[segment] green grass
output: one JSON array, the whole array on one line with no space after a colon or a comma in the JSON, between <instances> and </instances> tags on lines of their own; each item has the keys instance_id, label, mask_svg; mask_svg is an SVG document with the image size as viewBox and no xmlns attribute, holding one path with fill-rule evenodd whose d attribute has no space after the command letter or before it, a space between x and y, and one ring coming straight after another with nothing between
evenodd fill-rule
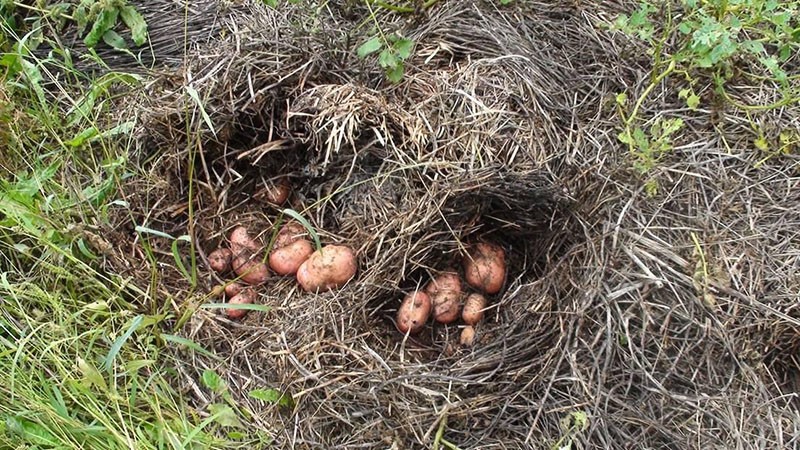
<instances>
[{"instance_id":1,"label":"green grass","mask_svg":"<svg viewBox=\"0 0 800 450\"><path fill-rule=\"evenodd\" d=\"M124 203L117 200L121 185L138 170L128 162L129 144L122 129L109 119L109 105L114 99L111 87L122 89L135 87L137 77L117 72L91 81L62 61L62 83L40 61L30 55L13 29L3 26L2 58L0 68L0 286L0 448L157 449L264 447L270 438L257 432L246 436L231 424L234 417L249 414L227 405L214 405L207 411L194 411L184 393L177 390L182 378L176 371L175 348L193 351L191 343L161 332L170 318L166 307L115 274L104 274L99 268L100 252L91 245L91 230L108 223L110 207L124 210Z\"/></svg>"}]
</instances>

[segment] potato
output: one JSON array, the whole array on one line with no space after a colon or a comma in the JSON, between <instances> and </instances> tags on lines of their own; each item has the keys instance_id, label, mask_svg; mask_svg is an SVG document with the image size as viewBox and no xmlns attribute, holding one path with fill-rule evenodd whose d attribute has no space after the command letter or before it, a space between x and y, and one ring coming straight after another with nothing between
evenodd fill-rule
<instances>
[{"instance_id":1,"label":"potato","mask_svg":"<svg viewBox=\"0 0 800 450\"><path fill-rule=\"evenodd\" d=\"M231 261L233 254L231 250L226 248L218 248L208 255L209 266L216 272L220 274L223 274L229 271L231 267Z\"/></svg>"},{"instance_id":2,"label":"potato","mask_svg":"<svg viewBox=\"0 0 800 450\"><path fill-rule=\"evenodd\" d=\"M297 279L303 289L308 292L314 292L320 290L335 289L341 287L354 277L357 271L357 262L355 254L349 247L338 245L329 245L312 253L310 257L300 265L296 273Z\"/></svg>"},{"instance_id":3,"label":"potato","mask_svg":"<svg viewBox=\"0 0 800 450\"><path fill-rule=\"evenodd\" d=\"M433 316L436 321L442 323L451 323L457 320L459 316L461 308L462 284L458 274L454 272L443 272L428 284L425 289L431 300L433 311Z\"/></svg>"},{"instance_id":4,"label":"potato","mask_svg":"<svg viewBox=\"0 0 800 450\"><path fill-rule=\"evenodd\" d=\"M232 297L228 303L233 305L240 304L251 304L256 302L257 294L255 290L251 288L244 288L240 293ZM236 309L230 308L225 310L226 316L230 319L239 319L245 316L248 310L242 309Z\"/></svg>"},{"instance_id":5,"label":"potato","mask_svg":"<svg viewBox=\"0 0 800 450\"><path fill-rule=\"evenodd\" d=\"M405 296L397 313L397 328L403 333L409 333L413 334L417 333L423 328L429 317L431 312L432 306L430 297L423 291L415 291Z\"/></svg>"},{"instance_id":6,"label":"potato","mask_svg":"<svg viewBox=\"0 0 800 450\"><path fill-rule=\"evenodd\" d=\"M486 308L487 302L486 298L482 294L476 293L471 293L465 301L462 313L462 320L469 325L475 325L483 319L484 315L484 309Z\"/></svg>"},{"instance_id":7,"label":"potato","mask_svg":"<svg viewBox=\"0 0 800 450\"><path fill-rule=\"evenodd\" d=\"M276 237L272 250L269 256L269 266L276 273L280 275L294 275L297 271L302 263L305 262L314 251L312 244L305 237L307 234L305 228L297 222L289 222L281 229Z\"/></svg>"},{"instance_id":8,"label":"potato","mask_svg":"<svg viewBox=\"0 0 800 450\"><path fill-rule=\"evenodd\" d=\"M248 230L243 226L237 226L231 233L229 239L231 243L231 249L234 256L242 256L241 254L246 252L253 253L257 252L261 250L261 245L249 235Z\"/></svg>"},{"instance_id":9,"label":"potato","mask_svg":"<svg viewBox=\"0 0 800 450\"><path fill-rule=\"evenodd\" d=\"M465 278L468 284L477 289L487 294L496 294L501 290L504 283L506 274L505 253L503 249L497 245L485 243L478 243L472 247L468 255L464 260Z\"/></svg>"},{"instance_id":10,"label":"potato","mask_svg":"<svg viewBox=\"0 0 800 450\"><path fill-rule=\"evenodd\" d=\"M258 260L240 256L235 258L232 263L232 268L242 282L252 285L260 285L265 283L269 277L269 271L267 265Z\"/></svg>"},{"instance_id":11,"label":"potato","mask_svg":"<svg viewBox=\"0 0 800 450\"><path fill-rule=\"evenodd\" d=\"M227 298L232 298L241 293L241 292L244 288L241 284L235 283L231 283L224 287L224 291Z\"/></svg>"},{"instance_id":12,"label":"potato","mask_svg":"<svg viewBox=\"0 0 800 450\"><path fill-rule=\"evenodd\" d=\"M269 265L272 270L279 275L293 275L297 272L299 268L314 252L312 244L308 241L304 239L299 239L279 249L274 249L269 256Z\"/></svg>"},{"instance_id":13,"label":"potato","mask_svg":"<svg viewBox=\"0 0 800 450\"><path fill-rule=\"evenodd\" d=\"M257 195L257 197L273 205L282 205L288 198L291 190L291 186L286 178L282 177L272 182L269 182Z\"/></svg>"},{"instance_id":14,"label":"potato","mask_svg":"<svg viewBox=\"0 0 800 450\"><path fill-rule=\"evenodd\" d=\"M285 224L277 234L273 248L281 248L290 244L299 239L306 239L308 234L304 226L297 222L292 221Z\"/></svg>"},{"instance_id":15,"label":"potato","mask_svg":"<svg viewBox=\"0 0 800 450\"><path fill-rule=\"evenodd\" d=\"M475 336L475 331L473 327L469 325L462 329L460 337L460 344L465 347L470 347L474 344Z\"/></svg>"}]
</instances>

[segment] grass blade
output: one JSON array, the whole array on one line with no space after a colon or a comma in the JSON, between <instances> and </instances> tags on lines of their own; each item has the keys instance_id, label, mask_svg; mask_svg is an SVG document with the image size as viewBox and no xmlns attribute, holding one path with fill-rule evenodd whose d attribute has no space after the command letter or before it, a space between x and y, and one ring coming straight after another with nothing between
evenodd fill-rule
<instances>
[{"instance_id":1,"label":"grass blade","mask_svg":"<svg viewBox=\"0 0 800 450\"><path fill-rule=\"evenodd\" d=\"M207 350L198 344L188 339L175 335L162 333L161 336L165 341L184 346L188 348L204 355L215 359L220 360L218 356Z\"/></svg>"},{"instance_id":2,"label":"grass blade","mask_svg":"<svg viewBox=\"0 0 800 450\"><path fill-rule=\"evenodd\" d=\"M288 208L281 211L285 214L293 218L303 225L307 230L314 241L317 250L321 249L321 244L319 236L313 226L301 215L297 211Z\"/></svg>"},{"instance_id":3,"label":"grass blade","mask_svg":"<svg viewBox=\"0 0 800 450\"><path fill-rule=\"evenodd\" d=\"M115 340L103 362L102 368L107 371L110 370L114 360L125 343L135 331L137 331L143 322L144 316L140 314L133 319L127 331L120 336Z\"/></svg>"}]
</instances>

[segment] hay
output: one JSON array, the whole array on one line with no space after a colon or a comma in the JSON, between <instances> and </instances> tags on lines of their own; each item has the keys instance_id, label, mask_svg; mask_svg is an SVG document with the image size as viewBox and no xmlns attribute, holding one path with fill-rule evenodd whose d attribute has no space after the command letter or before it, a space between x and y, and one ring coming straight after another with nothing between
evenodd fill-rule
<instances>
[{"instance_id":1,"label":"hay","mask_svg":"<svg viewBox=\"0 0 800 450\"><path fill-rule=\"evenodd\" d=\"M221 242L232 227L243 222L267 238L278 211L259 202L256 193L275 176L288 175L297 190L291 204L321 231L324 242L348 243L359 251L360 274L342 290L315 295L301 293L291 279L274 279L259 300L273 308L269 314L251 313L241 325L206 311L197 311L181 333L224 358L224 365L203 356L182 353L181 379L199 411L214 400L197 382L204 368L214 368L229 382L236 401L257 412L252 425L270 432L280 448L417 448L431 445L441 421L446 420L445 438L463 448L546 448L571 441L574 448L787 448L797 444L797 350L800 345L798 213L800 198L796 156L775 157L756 167L762 156L750 150L753 133L741 111L725 111L712 126L709 110L693 113L680 107L676 86L663 83L644 107L651 118L665 110L682 116L688 125L674 151L655 171L662 189L651 199L618 140L612 95L627 88L640 92L647 75L634 46L594 26L626 5L523 3L503 10L493 2L444 2L416 21L383 14L377 19L386 30L401 29L418 43L402 84L388 86L372 61L359 61L352 50L368 36L355 26L366 17L361 9L333 2L313 13L303 6L269 9L257 2L245 3L224 21L226 33L193 51L181 78L161 78L137 104L147 110L139 130L141 163L153 178L129 185L127 201L139 207L132 221L177 234L192 232L202 256ZM404 339L391 323L400 298L435 272L455 264L466 243L481 239L497 241L508 250L510 271L505 290L493 302L474 349L456 349L457 326L428 327L420 336ZM162 286L180 316L187 287L170 264L168 242L152 241L165 256L159 268ZM292 393L298 405L291 412L247 397L248 390L272 386ZM798 127L796 105L755 117L779 130ZM195 222L189 222L186 203L190 154L196 156ZM151 269L140 259L118 255L126 272L149 282ZM215 132L210 132L197 104L185 93L187 84L198 92ZM574 422L580 411L589 416L585 429ZM207 290L215 280L203 272Z\"/></svg>"}]
</instances>

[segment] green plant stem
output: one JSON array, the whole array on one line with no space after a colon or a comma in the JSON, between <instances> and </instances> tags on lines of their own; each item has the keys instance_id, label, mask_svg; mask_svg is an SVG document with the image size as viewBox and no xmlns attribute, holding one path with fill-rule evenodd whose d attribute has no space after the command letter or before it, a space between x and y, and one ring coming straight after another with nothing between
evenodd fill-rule
<instances>
[{"instance_id":1,"label":"green plant stem","mask_svg":"<svg viewBox=\"0 0 800 450\"><path fill-rule=\"evenodd\" d=\"M446 409L440 421L432 446L432 450L440 450L440 444L443 440L443 435L447 424L447 420Z\"/></svg>"},{"instance_id":2,"label":"green plant stem","mask_svg":"<svg viewBox=\"0 0 800 450\"><path fill-rule=\"evenodd\" d=\"M631 113L626 120L626 128L630 126L633 121L637 116L642 104L657 85L674 71L676 64L674 60L671 60L666 70L663 72L651 82L637 100Z\"/></svg>"}]
</instances>

